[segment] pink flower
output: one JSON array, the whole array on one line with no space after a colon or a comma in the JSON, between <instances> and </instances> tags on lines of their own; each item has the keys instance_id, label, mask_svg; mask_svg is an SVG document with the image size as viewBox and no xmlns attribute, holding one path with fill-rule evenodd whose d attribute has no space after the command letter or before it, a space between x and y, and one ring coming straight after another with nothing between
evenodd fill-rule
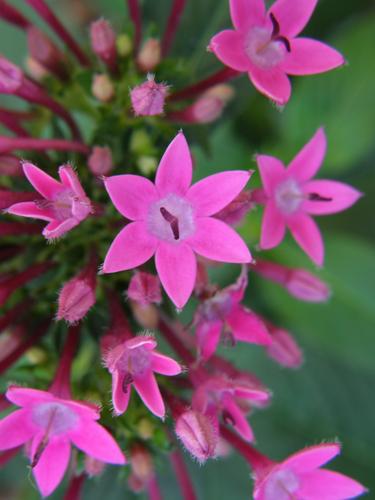
<instances>
[{"instance_id":1,"label":"pink flower","mask_svg":"<svg viewBox=\"0 0 375 500\"><path fill-rule=\"evenodd\" d=\"M133 88L130 92L130 96L133 109L135 116L153 116L162 114L164 111L164 106L168 91L168 86L163 83L157 83L154 78L154 75L149 74L145 82Z\"/></svg>"},{"instance_id":2,"label":"pink flower","mask_svg":"<svg viewBox=\"0 0 375 500\"><path fill-rule=\"evenodd\" d=\"M93 210L90 201L87 197L80 183L76 174L70 165L64 165L59 168L60 183L33 164L25 162L23 165L23 171L28 180L44 199L31 202L27 202L17 203L8 208L7 212L11 214L40 219L49 221L42 233L49 241L60 237L82 222Z\"/></svg>"},{"instance_id":3,"label":"pink flower","mask_svg":"<svg viewBox=\"0 0 375 500\"><path fill-rule=\"evenodd\" d=\"M39 490L44 497L51 494L62 480L69 463L71 446L73 444L83 452L100 461L116 464L125 464L125 458L119 447L111 435L100 425L95 421L100 418L98 408L87 403L64 399L54 396L51 392L11 386L6 393L8 400L21 408L0 421L0 450L8 450L30 442L29 453L32 468Z\"/></svg>"},{"instance_id":4,"label":"pink flower","mask_svg":"<svg viewBox=\"0 0 375 500\"><path fill-rule=\"evenodd\" d=\"M146 306L152 303L160 304L162 300L161 290L160 286L160 282L157 276L144 272L136 272L131 279L128 287L127 294L130 299L135 301L142 306Z\"/></svg>"},{"instance_id":5,"label":"pink flower","mask_svg":"<svg viewBox=\"0 0 375 500\"><path fill-rule=\"evenodd\" d=\"M111 176L105 180L105 186L114 204L123 216L133 221L124 228L115 239L106 256L103 266L103 273L116 272L131 269L141 265L155 255L156 268L162 284L168 295L178 308L182 308L190 297L195 283L197 263L195 253L210 259L223 262L244 263L251 261L251 255L246 245L234 230L221 221L211 217L233 200L246 184L251 174L246 171L229 171L216 174L200 181L190 187L192 178L192 161L188 145L183 133L179 133L169 146L160 162L156 175L155 185L147 179L134 175Z\"/></svg>"},{"instance_id":6,"label":"pink flower","mask_svg":"<svg viewBox=\"0 0 375 500\"><path fill-rule=\"evenodd\" d=\"M340 212L350 207L361 197L361 193L350 186L340 182L327 180L311 180L321 166L326 150L326 137L323 129L319 129L317 132L292 161L286 169L281 161L273 156L257 155L257 161L266 197L265 208L263 219L260 245L262 249L269 249L277 246L283 240L287 226L297 243L316 264L322 266L324 258L324 247L321 234L311 215L322 215Z\"/></svg>"},{"instance_id":7,"label":"pink flower","mask_svg":"<svg viewBox=\"0 0 375 500\"><path fill-rule=\"evenodd\" d=\"M165 408L163 400L155 378L154 372L168 376L172 376L180 374L182 370L181 366L171 358L160 353L155 350L157 343L153 337L149 336L138 336L126 341L118 343L110 348L104 356L104 362L109 371L112 375L112 400L115 414L119 415L125 412L128 406L132 384L144 403L149 409L153 413L160 418L164 418L165 412Z\"/></svg>"},{"instance_id":8,"label":"pink flower","mask_svg":"<svg viewBox=\"0 0 375 500\"><path fill-rule=\"evenodd\" d=\"M343 500L356 497L366 492L365 488L358 482L342 474L319 468L340 453L340 445L336 443L328 443L306 448L292 455L284 461L256 474L255 481L254 500L288 500L292 498L315 500Z\"/></svg>"},{"instance_id":9,"label":"pink flower","mask_svg":"<svg viewBox=\"0 0 375 500\"><path fill-rule=\"evenodd\" d=\"M196 333L200 356L205 360L209 359L213 355L216 350L222 334L229 336L230 340L267 345L271 344L272 340L262 320L254 313L241 304L247 285L247 271L245 268L236 283L218 292L212 297L204 301L198 308L196 312L194 321L196 326Z\"/></svg>"},{"instance_id":10,"label":"pink flower","mask_svg":"<svg viewBox=\"0 0 375 500\"><path fill-rule=\"evenodd\" d=\"M224 30L213 37L209 47L223 64L239 72L247 72L254 86L262 93L280 105L287 104L291 94L291 87L288 75L307 75L325 72L344 64L344 58L339 52L324 43L308 38L296 38L308 22L315 8L317 0L276 0L267 13L264 0L230 0L231 19L236 30Z\"/></svg>"},{"instance_id":11,"label":"pink flower","mask_svg":"<svg viewBox=\"0 0 375 500\"><path fill-rule=\"evenodd\" d=\"M286 330L274 326L267 323L267 326L272 338L272 343L265 349L268 356L274 360L282 366L289 368L296 369L300 368L303 362L303 355L302 351L291 334Z\"/></svg>"}]
</instances>

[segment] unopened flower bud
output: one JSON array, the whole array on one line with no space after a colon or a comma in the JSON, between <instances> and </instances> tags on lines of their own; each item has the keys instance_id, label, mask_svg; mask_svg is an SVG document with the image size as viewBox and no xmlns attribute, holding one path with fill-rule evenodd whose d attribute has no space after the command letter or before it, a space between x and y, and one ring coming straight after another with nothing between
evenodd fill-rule
<instances>
[{"instance_id":1,"label":"unopened flower bud","mask_svg":"<svg viewBox=\"0 0 375 500\"><path fill-rule=\"evenodd\" d=\"M284 367L296 369L302 365L303 361L303 353L290 333L284 329L268 326L272 339L272 343L265 348L268 356Z\"/></svg>"},{"instance_id":2,"label":"unopened flower bud","mask_svg":"<svg viewBox=\"0 0 375 500\"><path fill-rule=\"evenodd\" d=\"M31 59L41 66L57 76L65 79L67 75L65 64L65 59L63 55L56 45L41 31L36 26L32 26L28 29L27 34L28 48Z\"/></svg>"},{"instance_id":3,"label":"unopened flower bud","mask_svg":"<svg viewBox=\"0 0 375 500\"><path fill-rule=\"evenodd\" d=\"M130 463L133 474L145 484L153 477L154 473L154 466L151 454L144 446L140 445L136 445L132 447L130 454Z\"/></svg>"},{"instance_id":4,"label":"unopened flower bud","mask_svg":"<svg viewBox=\"0 0 375 500\"><path fill-rule=\"evenodd\" d=\"M98 146L94 146L91 154L88 160L88 165L92 173L97 176L107 175L112 171L113 167L112 153L110 148L105 146L104 147Z\"/></svg>"},{"instance_id":5,"label":"unopened flower bud","mask_svg":"<svg viewBox=\"0 0 375 500\"><path fill-rule=\"evenodd\" d=\"M156 158L151 156L141 156L137 161L137 165L141 173L145 176L149 176L155 172L157 168L158 164L158 162Z\"/></svg>"},{"instance_id":6,"label":"unopened flower bud","mask_svg":"<svg viewBox=\"0 0 375 500\"><path fill-rule=\"evenodd\" d=\"M286 287L290 294L301 300L312 302L320 302L328 300L331 293L327 284L309 272L303 269L295 269L290 272L289 278L286 283Z\"/></svg>"},{"instance_id":7,"label":"unopened flower bud","mask_svg":"<svg viewBox=\"0 0 375 500\"><path fill-rule=\"evenodd\" d=\"M101 476L106 464L105 463L94 458L88 455L85 455L85 459L84 464L85 470L89 477Z\"/></svg>"},{"instance_id":8,"label":"unopened flower bud","mask_svg":"<svg viewBox=\"0 0 375 500\"><path fill-rule=\"evenodd\" d=\"M114 96L115 91L114 86L109 76L105 74L98 74L94 76L92 87L92 93L99 101L104 102L109 102Z\"/></svg>"},{"instance_id":9,"label":"unopened flower bud","mask_svg":"<svg viewBox=\"0 0 375 500\"><path fill-rule=\"evenodd\" d=\"M134 301L138 302L140 305L145 306L151 303L155 303L159 304L162 300L161 291L160 281L158 277L149 273L143 272L136 272L131 278L127 292L128 297Z\"/></svg>"},{"instance_id":10,"label":"unopened flower bud","mask_svg":"<svg viewBox=\"0 0 375 500\"><path fill-rule=\"evenodd\" d=\"M18 177L23 177L23 170L21 165L21 161L17 157L9 155L0 155L0 175L6 175Z\"/></svg>"},{"instance_id":11,"label":"unopened flower bud","mask_svg":"<svg viewBox=\"0 0 375 500\"><path fill-rule=\"evenodd\" d=\"M160 40L153 38L148 38L143 45L137 57L137 64L141 71L148 72L153 71L160 62L161 60L161 49Z\"/></svg>"},{"instance_id":12,"label":"unopened flower bud","mask_svg":"<svg viewBox=\"0 0 375 500\"><path fill-rule=\"evenodd\" d=\"M145 155L150 153L150 151L153 151L153 144L151 140L150 136L147 131L143 129L137 129L133 131L131 137L129 147L131 152L140 155Z\"/></svg>"},{"instance_id":13,"label":"unopened flower bud","mask_svg":"<svg viewBox=\"0 0 375 500\"><path fill-rule=\"evenodd\" d=\"M126 57L132 53L133 47L132 41L130 37L126 34L122 34L117 37L116 43L118 55L122 57Z\"/></svg>"},{"instance_id":14,"label":"unopened flower bud","mask_svg":"<svg viewBox=\"0 0 375 500\"><path fill-rule=\"evenodd\" d=\"M25 65L26 63L27 72L33 79L39 82L41 82L46 76L50 75L50 72L36 60L33 58L29 56L26 59Z\"/></svg>"},{"instance_id":15,"label":"unopened flower bud","mask_svg":"<svg viewBox=\"0 0 375 500\"><path fill-rule=\"evenodd\" d=\"M218 84L213 87L205 92L204 95L213 96L218 98L224 102L225 103L227 103L234 98L235 92L234 88L230 85L226 84Z\"/></svg>"},{"instance_id":16,"label":"unopened flower bud","mask_svg":"<svg viewBox=\"0 0 375 500\"><path fill-rule=\"evenodd\" d=\"M153 424L150 419L145 418L143 418L138 422L137 427L138 433L141 438L145 440L147 440L151 439L154 434L155 429Z\"/></svg>"},{"instance_id":17,"label":"unopened flower bud","mask_svg":"<svg viewBox=\"0 0 375 500\"><path fill-rule=\"evenodd\" d=\"M253 208L254 204L252 200L251 191L243 191L228 205L214 216L220 219L226 223L235 226L241 223L248 212Z\"/></svg>"},{"instance_id":18,"label":"unopened flower bud","mask_svg":"<svg viewBox=\"0 0 375 500\"><path fill-rule=\"evenodd\" d=\"M188 410L180 415L177 419L175 427L176 434L185 447L198 462L203 463L209 458L216 456L216 449L218 442L218 435L217 430L214 425L208 417L202 413L192 410Z\"/></svg>"},{"instance_id":19,"label":"unopened flower bud","mask_svg":"<svg viewBox=\"0 0 375 500\"><path fill-rule=\"evenodd\" d=\"M131 90L130 95L133 109L135 116L152 116L162 114L164 110L165 99L168 92L168 86L163 83L156 83L153 75L148 75L147 81L142 84L135 87Z\"/></svg>"},{"instance_id":20,"label":"unopened flower bud","mask_svg":"<svg viewBox=\"0 0 375 500\"><path fill-rule=\"evenodd\" d=\"M0 55L0 93L14 94L23 84L24 78L22 71L15 65Z\"/></svg>"},{"instance_id":21,"label":"unopened flower bud","mask_svg":"<svg viewBox=\"0 0 375 500\"><path fill-rule=\"evenodd\" d=\"M150 330L156 329L159 321L159 317L157 308L152 304L147 305L143 306L138 303L134 301L130 301L130 306L134 317L139 325L145 329Z\"/></svg>"},{"instance_id":22,"label":"unopened flower bud","mask_svg":"<svg viewBox=\"0 0 375 500\"><path fill-rule=\"evenodd\" d=\"M91 24L90 33L92 48L96 55L112 70L116 69L117 50L116 47L116 36L114 31L109 22L103 19L100 19Z\"/></svg>"}]
</instances>

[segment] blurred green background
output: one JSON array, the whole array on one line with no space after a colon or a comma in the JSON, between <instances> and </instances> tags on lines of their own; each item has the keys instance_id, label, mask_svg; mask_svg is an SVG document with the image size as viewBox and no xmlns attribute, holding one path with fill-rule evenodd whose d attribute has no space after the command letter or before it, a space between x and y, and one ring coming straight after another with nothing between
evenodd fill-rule
<instances>
[{"instance_id":1,"label":"blurred green background","mask_svg":"<svg viewBox=\"0 0 375 500\"><path fill-rule=\"evenodd\" d=\"M267 409L254 415L252 421L260 450L277 460L304 446L338 438L343 444L343 454L332 467L353 476L375 492L375 362L375 251L374 247L375 147L375 8L373 0L320 0L314 16L304 34L329 42L343 52L348 60L348 66L325 75L293 79L293 94L290 104L281 112L255 91L244 76L235 83L237 95L220 121L209 129L211 142L209 152L195 147L199 176L226 168L254 168L254 152L273 153L288 162L319 126L325 125L330 149L319 175L348 182L364 192L365 196L351 211L319 220L326 244L326 264L320 276L332 286L333 296L327 304L317 305L298 302L277 286L251 276L248 300L249 305L294 333L305 353L305 363L298 372L283 370L266 358L260 349L245 345L234 349L222 348L222 353L242 368L254 371L274 392L273 404ZM219 67L214 57L205 51L210 38L219 29L230 26L227 0L189 0L173 52L184 64L188 64L192 83ZM237 455L210 462L200 468L187 457L199 498L221 500L243 500L251 497L251 481L248 467ZM80 20L80 15L108 17L119 31L129 23L124 0L50 0L50 4L87 45L88 29ZM84 499L109 499L134 498L122 482L115 479L117 471L112 468L101 478L86 482ZM17 477L17 482L24 481L20 498L30 500L39 496L19 467L25 467L25 461L18 457L0 473L0 498L9 499L8 485ZM21 64L26 52L25 36L1 22L0 33L1 53ZM143 0L149 35L157 36L162 33L171 0ZM272 257L292 266L302 266L316 271L291 239L287 238L280 248L272 252ZM180 498L176 483L166 458L157 463L166 500ZM259 232L260 212L249 214L243 234L255 242ZM229 267L216 278L227 284L235 275ZM13 4L35 19L30 9L20 0L13 0ZM62 499L64 487L50 498ZM374 492L367 497L375 498Z\"/></svg>"}]
</instances>

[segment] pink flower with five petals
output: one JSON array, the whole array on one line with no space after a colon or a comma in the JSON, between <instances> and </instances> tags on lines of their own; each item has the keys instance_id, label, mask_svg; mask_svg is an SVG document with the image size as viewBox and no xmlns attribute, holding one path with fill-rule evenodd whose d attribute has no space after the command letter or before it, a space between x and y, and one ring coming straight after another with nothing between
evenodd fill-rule
<instances>
[{"instance_id":1,"label":"pink flower with five petals","mask_svg":"<svg viewBox=\"0 0 375 500\"><path fill-rule=\"evenodd\" d=\"M304 147L286 168L280 160L272 156L258 155L257 160L266 199L263 219L260 245L262 249L270 249L280 244L284 237L287 226L297 242L315 264L322 266L324 258L324 246L320 230L310 215L324 215L340 212L350 207L362 196L360 192L350 186L340 182L328 180L311 180L322 164L326 151L326 136L323 129L319 129L313 137Z\"/></svg>"},{"instance_id":2,"label":"pink flower with five petals","mask_svg":"<svg viewBox=\"0 0 375 500\"><path fill-rule=\"evenodd\" d=\"M264 0L230 0L231 19L236 30L225 30L217 34L211 39L209 47L225 65L239 72L247 72L254 86L262 93L280 105L287 104L291 94L291 85L287 75L309 75L325 72L342 65L345 61L342 55L330 46L309 38L295 38L303 29L309 20L317 4L317 0L276 0L267 13Z\"/></svg>"},{"instance_id":3,"label":"pink flower with five petals","mask_svg":"<svg viewBox=\"0 0 375 500\"><path fill-rule=\"evenodd\" d=\"M106 256L103 266L103 273L109 273L132 269L146 262L154 255L158 274L165 291L178 308L183 308L190 296L195 285L197 263L195 253L216 261L238 263L246 263L251 261L251 255L246 245L233 229L221 221L212 217L232 201L243 190L252 173L248 171L227 171L212 175L191 186L192 176L192 158L184 135L180 132L168 147L157 169L155 184L146 178L135 175L118 175L105 179L105 186L115 206L122 215L132 221L117 235Z\"/></svg>"}]
</instances>

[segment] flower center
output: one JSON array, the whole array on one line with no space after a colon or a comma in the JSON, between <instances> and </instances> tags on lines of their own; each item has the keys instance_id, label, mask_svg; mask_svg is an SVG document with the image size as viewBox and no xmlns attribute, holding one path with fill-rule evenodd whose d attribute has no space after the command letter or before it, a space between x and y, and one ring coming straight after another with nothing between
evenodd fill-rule
<instances>
[{"instance_id":1,"label":"flower center","mask_svg":"<svg viewBox=\"0 0 375 500\"><path fill-rule=\"evenodd\" d=\"M154 203L150 208L147 221L149 230L153 235L162 240L174 243L182 241L194 233L195 229L195 224L193 210L191 205L185 199L173 194L171 194L166 197Z\"/></svg>"},{"instance_id":2,"label":"flower center","mask_svg":"<svg viewBox=\"0 0 375 500\"><path fill-rule=\"evenodd\" d=\"M206 321L213 321L220 320L225 321L225 317L230 313L232 306L232 299L230 294L226 293L218 293L213 297L205 301L202 305L202 315Z\"/></svg>"},{"instance_id":3,"label":"flower center","mask_svg":"<svg viewBox=\"0 0 375 500\"><path fill-rule=\"evenodd\" d=\"M298 477L290 470L284 469L286 470L280 470L271 475L271 477L267 479L265 490L264 500L292 500L297 498L295 494L298 490L300 485Z\"/></svg>"},{"instance_id":4,"label":"flower center","mask_svg":"<svg viewBox=\"0 0 375 500\"><path fill-rule=\"evenodd\" d=\"M134 349L126 349L122 357L118 360L117 368L126 374L124 380L124 384L127 385L132 382L134 376L140 376L145 375L150 368L151 364L151 352L143 346L140 346Z\"/></svg>"},{"instance_id":5,"label":"flower center","mask_svg":"<svg viewBox=\"0 0 375 500\"><path fill-rule=\"evenodd\" d=\"M291 179L287 179L278 186L275 191L275 198L276 204L279 210L286 215L290 215L298 210L304 198L304 196L298 184L295 180Z\"/></svg>"},{"instance_id":6,"label":"flower center","mask_svg":"<svg viewBox=\"0 0 375 500\"><path fill-rule=\"evenodd\" d=\"M37 405L32 412L32 419L35 424L45 430L46 436L50 437L50 436L62 434L75 427L78 421L77 414L67 406L61 403L49 402L48 402Z\"/></svg>"}]
</instances>

